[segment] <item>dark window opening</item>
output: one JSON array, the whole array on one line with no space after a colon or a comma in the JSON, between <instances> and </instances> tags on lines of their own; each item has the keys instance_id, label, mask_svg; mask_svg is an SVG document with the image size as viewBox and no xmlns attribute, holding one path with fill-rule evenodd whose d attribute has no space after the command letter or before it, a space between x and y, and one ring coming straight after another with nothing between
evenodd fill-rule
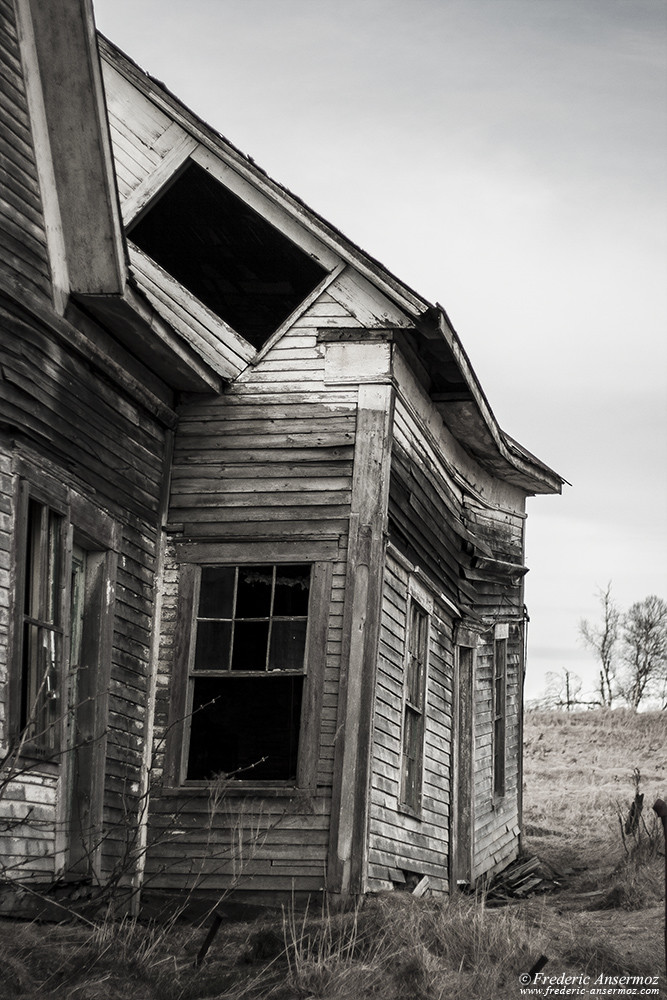
<instances>
[{"instance_id":1,"label":"dark window opening","mask_svg":"<svg viewBox=\"0 0 667 1000\"><path fill-rule=\"evenodd\" d=\"M424 740L425 706L425 693L428 651L429 620L428 613L414 601L410 601L404 684L404 704L401 789L401 805L413 813L418 813L421 805L423 744Z\"/></svg>"},{"instance_id":2,"label":"dark window opening","mask_svg":"<svg viewBox=\"0 0 667 1000\"><path fill-rule=\"evenodd\" d=\"M296 780L311 578L311 566L303 564L284 565L206 566L201 571L192 682L193 688L187 775L188 780L208 780L222 773L237 780Z\"/></svg>"},{"instance_id":3,"label":"dark window opening","mask_svg":"<svg viewBox=\"0 0 667 1000\"><path fill-rule=\"evenodd\" d=\"M501 796L505 794L506 721L507 639L497 639L494 644L494 667L493 700L494 715L493 728L493 791L495 795Z\"/></svg>"},{"instance_id":4,"label":"dark window opening","mask_svg":"<svg viewBox=\"0 0 667 1000\"><path fill-rule=\"evenodd\" d=\"M133 242L255 347L259 349L280 325L313 290L327 273L323 268L247 204L197 164L191 163L128 232Z\"/></svg>"},{"instance_id":5,"label":"dark window opening","mask_svg":"<svg viewBox=\"0 0 667 1000\"><path fill-rule=\"evenodd\" d=\"M222 773L238 780L296 780L303 677L274 675L270 676L217 678L199 677L195 679L191 734L187 778L191 780L206 780Z\"/></svg>"}]
</instances>

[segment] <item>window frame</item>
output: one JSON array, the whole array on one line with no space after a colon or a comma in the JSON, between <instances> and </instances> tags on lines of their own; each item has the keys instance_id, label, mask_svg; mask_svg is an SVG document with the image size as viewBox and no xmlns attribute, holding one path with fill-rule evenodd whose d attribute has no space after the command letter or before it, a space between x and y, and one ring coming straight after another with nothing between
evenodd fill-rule
<instances>
[{"instance_id":1,"label":"window frame","mask_svg":"<svg viewBox=\"0 0 667 1000\"><path fill-rule=\"evenodd\" d=\"M65 696L65 665L67 657L68 588L65 584L69 562L69 545L70 525L66 497L60 489L53 493L23 479L19 479L16 506L14 563L15 569L13 629L11 638L12 662L9 693L9 738L12 746L21 748L21 753L46 760L58 757L62 753L64 738L64 717L67 713L67 700ZM31 502L42 507L41 520L43 529L52 514L59 518L59 547L56 589L58 593L57 612L53 623L40 622L25 606L27 580L34 575L34 566L28 567L29 558L35 558L29 534ZM24 692L26 684L30 687L30 667L26 668L24 657L26 649L25 628L33 625L40 629L45 628L57 637L58 648L53 671L55 675L54 703L56 715L48 727L32 736L27 731L31 723L32 705L24 705ZM37 582L40 593L40 604L45 598L46 581L41 575ZM37 558L42 562L42 553Z\"/></svg>"},{"instance_id":2,"label":"window frame","mask_svg":"<svg viewBox=\"0 0 667 1000\"><path fill-rule=\"evenodd\" d=\"M114 519L80 494L21 456L15 456L13 466L15 477L14 502L14 530L12 551L13 579L9 628L10 667L8 686L8 735L10 746L20 750L21 757L63 763L67 774L70 768L67 730L73 708L70 687L71 575L74 546L82 547L90 557L90 574L86 580L84 601L88 620L81 637L83 653L94 674L96 697L83 712L89 716L90 734L97 742L94 754L97 761L103 755L108 697L108 679L110 671L118 552L120 547L120 527ZM58 713L53 725L55 745L51 747L25 735L22 730L22 707L26 577L29 548L28 531L29 505L32 500L60 517L60 546L58 631L61 637L58 668Z\"/></svg>"},{"instance_id":3,"label":"window frame","mask_svg":"<svg viewBox=\"0 0 667 1000\"><path fill-rule=\"evenodd\" d=\"M231 551L226 555L223 548L214 555L190 553L192 560L180 562L176 620L182 625L175 634L168 721L165 742L164 782L167 788L200 793L210 787L210 779L187 779L187 772L190 738L192 693L196 676L202 672L194 670L194 664L201 572L204 567L307 565L312 567L305 646L296 780L236 778L228 785L232 792L252 792L271 795L298 790L311 793L316 789L326 649L333 568L330 560L314 558L298 547L290 552L277 552L265 547L247 546L242 553ZM230 678L237 672L229 670Z\"/></svg>"},{"instance_id":4,"label":"window frame","mask_svg":"<svg viewBox=\"0 0 667 1000\"><path fill-rule=\"evenodd\" d=\"M223 323L257 351L262 351L266 344L294 313L299 311L328 276L329 269L282 231L265 211L259 211L190 155L136 217L127 223L127 236L135 246ZM200 250L210 244L217 241L217 254L225 253L224 261L217 261L213 249L198 257ZM222 269L226 279L220 283L212 276ZM250 273L255 289L248 287ZM292 287L288 294L284 288L286 283ZM211 226L206 238L203 230Z\"/></svg>"},{"instance_id":5,"label":"window frame","mask_svg":"<svg viewBox=\"0 0 667 1000\"><path fill-rule=\"evenodd\" d=\"M497 628L493 638L492 692L492 792L494 800L502 799L506 795L507 745L507 676L508 654L508 636L507 629Z\"/></svg>"},{"instance_id":6,"label":"window frame","mask_svg":"<svg viewBox=\"0 0 667 1000\"><path fill-rule=\"evenodd\" d=\"M450 821L449 876L452 889L471 886L473 879L475 848L475 823L476 801L474 785L476 733L476 693L478 633L458 622L454 629L454 659L450 779Z\"/></svg>"},{"instance_id":7,"label":"window frame","mask_svg":"<svg viewBox=\"0 0 667 1000\"><path fill-rule=\"evenodd\" d=\"M246 176L224 157L193 139L167 153L161 167L149 174L124 202L122 212L131 256L138 255L143 269L177 300L186 300L188 311L208 327L218 329L227 341L232 341L235 351L247 360L262 358L298 316L303 314L345 268L345 262L336 251L323 240L311 226L304 226L304 221L276 207L275 192L261 178ZM132 241L131 230L159 201L191 162L201 167L253 211L264 218L283 236L324 269L324 277L275 330L259 350L217 314L209 309L199 298Z\"/></svg>"},{"instance_id":8,"label":"window frame","mask_svg":"<svg viewBox=\"0 0 667 1000\"><path fill-rule=\"evenodd\" d=\"M399 811L421 819L424 763L424 746L426 729L428 671L429 660L432 608L425 606L426 602L421 600L421 596L410 592L406 608L406 625L403 670L403 690L401 714L400 782L398 802ZM417 657L413 656L413 626L418 617L423 623L423 632L416 638L419 645L423 637L423 648L417 650ZM408 752L408 719L412 719L417 731L410 748L415 752L412 757ZM416 779L412 790L408 786L408 762L413 759ZM409 698L409 690L415 678L417 698ZM415 661L417 665L416 679L413 671Z\"/></svg>"}]
</instances>

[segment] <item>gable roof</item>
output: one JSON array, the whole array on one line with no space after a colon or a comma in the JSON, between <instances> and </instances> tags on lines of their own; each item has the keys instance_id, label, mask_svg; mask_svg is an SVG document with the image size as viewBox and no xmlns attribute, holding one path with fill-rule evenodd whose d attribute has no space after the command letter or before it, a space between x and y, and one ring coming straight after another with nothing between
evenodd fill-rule
<instances>
[{"instance_id":1,"label":"gable roof","mask_svg":"<svg viewBox=\"0 0 667 1000\"><path fill-rule=\"evenodd\" d=\"M332 266L331 253L364 277L391 303L393 316L387 315L387 326L406 331L403 336L410 338L412 348L423 360L430 375L430 395L449 428L482 465L494 474L531 493L559 492L564 480L501 430L459 338L443 308L426 300L353 242L283 185L274 180L252 160L189 109L159 81L149 75L104 37L100 35L100 50L103 61L131 85L183 132L172 138L177 150L171 171L177 170L177 162L192 162L193 141L224 164L227 178L233 175L260 193L270 218L275 219L276 210L294 221L311 238L307 249L325 265ZM159 189L154 180L146 180L143 195L135 190L129 197L131 206L123 212L126 223L140 215ZM136 275L139 271L137 255L130 252ZM144 274L144 282L152 276Z\"/></svg>"},{"instance_id":2,"label":"gable roof","mask_svg":"<svg viewBox=\"0 0 667 1000\"><path fill-rule=\"evenodd\" d=\"M270 176L102 36L95 36L91 0L62 0L52 5L26 0L32 11L40 72L43 76L52 157L63 223L70 293L81 306L103 321L116 337L176 389L218 391L241 372L289 328L299 310L307 307L337 274L366 289L374 301L373 323L402 337L428 373L426 387L450 430L484 467L527 492L559 492L564 480L501 431L458 337L442 307L426 300ZM294 247L298 266L299 250L310 258L311 276L292 293L279 296L282 321L266 342L267 326L253 344L230 324L234 318L217 314L215 297L203 302L199 287L190 289L132 242L131 236L162 191L191 163L202 167ZM113 152L112 128L118 143L133 143L124 120L138 93L147 141L134 145L124 164ZM103 68L120 85L118 95L111 85L104 94L99 57ZM90 200L81 201L80 177L89 175ZM294 313L289 310L305 295Z\"/></svg>"}]
</instances>

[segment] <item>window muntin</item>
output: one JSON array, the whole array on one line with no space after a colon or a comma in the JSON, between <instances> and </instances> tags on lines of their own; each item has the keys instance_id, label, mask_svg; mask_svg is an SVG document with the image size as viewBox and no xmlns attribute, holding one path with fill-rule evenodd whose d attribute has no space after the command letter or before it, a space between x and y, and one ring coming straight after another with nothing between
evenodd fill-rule
<instances>
[{"instance_id":1,"label":"window muntin","mask_svg":"<svg viewBox=\"0 0 667 1000\"><path fill-rule=\"evenodd\" d=\"M28 501L23 596L19 731L34 747L47 751L56 751L59 745L58 719L63 709L60 695L63 645L62 602L64 582L64 517L46 504L31 497Z\"/></svg>"},{"instance_id":2,"label":"window muntin","mask_svg":"<svg viewBox=\"0 0 667 1000\"><path fill-rule=\"evenodd\" d=\"M400 805L409 812L419 813L421 804L423 748L425 721L425 697L429 636L429 614L412 598L409 604L404 683L403 730L401 761L401 780Z\"/></svg>"},{"instance_id":3,"label":"window muntin","mask_svg":"<svg viewBox=\"0 0 667 1000\"><path fill-rule=\"evenodd\" d=\"M200 165L190 161L187 166L128 231L131 240L211 310L258 349L325 277L326 271L299 247Z\"/></svg>"},{"instance_id":4,"label":"window muntin","mask_svg":"<svg viewBox=\"0 0 667 1000\"><path fill-rule=\"evenodd\" d=\"M494 641L493 675L493 794L502 797L505 793L506 726L507 651L507 641L504 637Z\"/></svg>"},{"instance_id":5,"label":"window muntin","mask_svg":"<svg viewBox=\"0 0 667 1000\"><path fill-rule=\"evenodd\" d=\"M238 780L267 781L296 781L304 681L311 574L310 564L205 566L201 570L190 679L191 699L190 735L187 756L187 780L207 780L221 773Z\"/></svg>"}]
</instances>

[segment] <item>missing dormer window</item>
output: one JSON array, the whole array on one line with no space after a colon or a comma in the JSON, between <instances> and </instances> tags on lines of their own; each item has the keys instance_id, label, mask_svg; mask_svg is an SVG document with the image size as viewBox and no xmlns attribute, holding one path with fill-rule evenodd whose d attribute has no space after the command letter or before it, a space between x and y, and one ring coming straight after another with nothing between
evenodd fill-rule
<instances>
[{"instance_id":1,"label":"missing dormer window","mask_svg":"<svg viewBox=\"0 0 667 1000\"><path fill-rule=\"evenodd\" d=\"M209 308L258 349L314 289L327 273L323 268L262 216L200 166L192 162L186 168L128 232L133 242Z\"/></svg>"}]
</instances>

